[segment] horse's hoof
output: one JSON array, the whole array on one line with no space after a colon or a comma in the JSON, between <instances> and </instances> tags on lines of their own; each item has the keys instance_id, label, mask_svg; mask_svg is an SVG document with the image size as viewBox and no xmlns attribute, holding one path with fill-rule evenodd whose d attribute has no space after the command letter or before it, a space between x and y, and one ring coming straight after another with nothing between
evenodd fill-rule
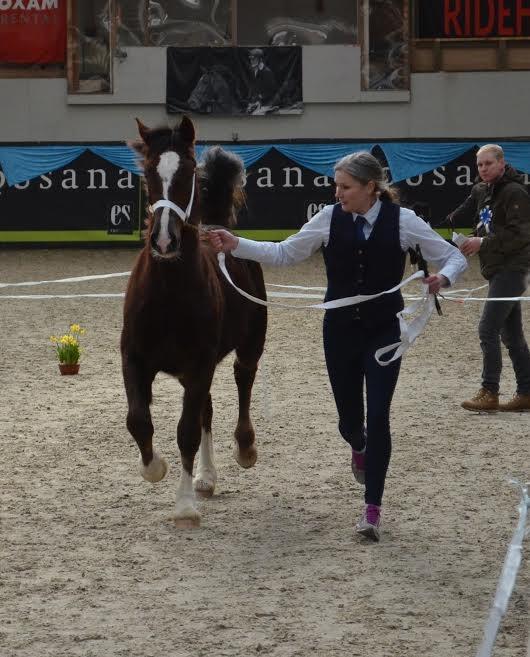
<instances>
[{"instance_id":1,"label":"horse's hoof","mask_svg":"<svg viewBox=\"0 0 530 657\"><path fill-rule=\"evenodd\" d=\"M195 490L198 497L208 499L212 497L214 493L214 489L212 488L204 489L200 489L196 488Z\"/></svg>"},{"instance_id":2,"label":"horse's hoof","mask_svg":"<svg viewBox=\"0 0 530 657\"><path fill-rule=\"evenodd\" d=\"M194 482L194 488L197 496L204 498L209 498L213 496L215 487L214 485L202 479L196 479Z\"/></svg>"},{"instance_id":3,"label":"horse's hoof","mask_svg":"<svg viewBox=\"0 0 530 657\"><path fill-rule=\"evenodd\" d=\"M201 522L200 515L196 517L173 517L172 520L176 528L181 529L194 529L200 527L200 520Z\"/></svg>"},{"instance_id":4,"label":"horse's hoof","mask_svg":"<svg viewBox=\"0 0 530 657\"><path fill-rule=\"evenodd\" d=\"M237 463L242 467L246 469L250 468L254 466L257 460L257 448L253 445L245 449L240 449L237 443L234 446L234 457Z\"/></svg>"},{"instance_id":5,"label":"horse's hoof","mask_svg":"<svg viewBox=\"0 0 530 657\"><path fill-rule=\"evenodd\" d=\"M153 451L153 460L146 466L144 465L140 454L139 465L140 475L146 480L152 483L155 483L161 481L167 473L168 469L168 463L164 458L159 456L157 452Z\"/></svg>"}]
</instances>

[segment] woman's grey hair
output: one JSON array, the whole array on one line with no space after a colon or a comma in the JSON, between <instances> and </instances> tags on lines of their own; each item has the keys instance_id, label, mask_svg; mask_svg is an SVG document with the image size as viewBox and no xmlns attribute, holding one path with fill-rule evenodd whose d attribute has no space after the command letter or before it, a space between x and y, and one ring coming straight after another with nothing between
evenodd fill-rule
<instances>
[{"instance_id":1,"label":"woman's grey hair","mask_svg":"<svg viewBox=\"0 0 530 657\"><path fill-rule=\"evenodd\" d=\"M366 184L371 181L375 183L375 190L381 199L385 199L397 203L399 202L399 193L397 189L389 185L386 179L384 170L377 159L370 153L366 151L358 151L345 156L338 161L334 167L334 171L341 171L348 174L363 184Z\"/></svg>"}]
</instances>

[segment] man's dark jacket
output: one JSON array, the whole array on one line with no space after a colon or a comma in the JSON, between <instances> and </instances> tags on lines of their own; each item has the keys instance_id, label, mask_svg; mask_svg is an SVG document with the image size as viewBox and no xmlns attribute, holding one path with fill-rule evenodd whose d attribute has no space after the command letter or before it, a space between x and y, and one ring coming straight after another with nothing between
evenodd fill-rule
<instances>
[{"instance_id":1,"label":"man's dark jacket","mask_svg":"<svg viewBox=\"0 0 530 657\"><path fill-rule=\"evenodd\" d=\"M511 167L507 165L504 175L493 184L479 182L474 185L468 198L450 216L453 224L458 225L465 221L473 220L477 226L480 221L480 211L488 205L492 213L489 233L484 226L478 226L475 230L476 235L484 238L479 251L479 256L482 274L487 280L501 270L526 271L530 270L530 198L523 182L524 178Z\"/></svg>"}]
</instances>

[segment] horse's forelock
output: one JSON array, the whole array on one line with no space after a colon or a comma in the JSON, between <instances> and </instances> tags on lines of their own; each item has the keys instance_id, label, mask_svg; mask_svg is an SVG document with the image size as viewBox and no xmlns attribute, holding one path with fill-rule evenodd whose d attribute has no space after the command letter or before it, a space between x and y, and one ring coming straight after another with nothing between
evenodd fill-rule
<instances>
[{"instance_id":1,"label":"horse's forelock","mask_svg":"<svg viewBox=\"0 0 530 657\"><path fill-rule=\"evenodd\" d=\"M142 155L144 154L145 146L145 142L141 139L136 139L132 140L128 140L126 141L126 145L133 150Z\"/></svg>"}]
</instances>

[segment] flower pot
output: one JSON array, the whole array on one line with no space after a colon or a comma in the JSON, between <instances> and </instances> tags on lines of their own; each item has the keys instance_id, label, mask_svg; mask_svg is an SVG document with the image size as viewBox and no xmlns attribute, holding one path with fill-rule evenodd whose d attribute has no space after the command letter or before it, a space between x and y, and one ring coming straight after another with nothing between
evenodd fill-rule
<instances>
[{"instance_id":1,"label":"flower pot","mask_svg":"<svg viewBox=\"0 0 530 657\"><path fill-rule=\"evenodd\" d=\"M59 363L59 367L61 375L71 375L78 374L80 365L78 364L80 363Z\"/></svg>"}]
</instances>

